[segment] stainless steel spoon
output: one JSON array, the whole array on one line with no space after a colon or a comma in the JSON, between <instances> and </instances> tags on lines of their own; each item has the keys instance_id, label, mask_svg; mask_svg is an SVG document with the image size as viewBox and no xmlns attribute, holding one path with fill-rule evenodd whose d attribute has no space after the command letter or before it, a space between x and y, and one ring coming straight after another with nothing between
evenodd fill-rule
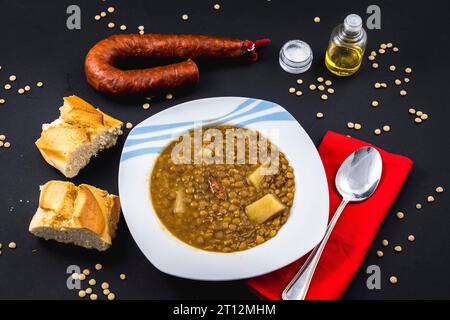
<instances>
[{"instance_id":1,"label":"stainless steel spoon","mask_svg":"<svg viewBox=\"0 0 450 320\"><path fill-rule=\"evenodd\" d=\"M382 169L382 160L378 151L371 147L364 147L357 150L353 153L343 162L338 171L335 180L336 188L343 198L328 226L324 237L320 243L315 247L302 267L283 291L282 296L283 300L304 300L317 265L331 233L343 210L348 203L362 201L371 196L378 186L381 177Z\"/></svg>"}]
</instances>

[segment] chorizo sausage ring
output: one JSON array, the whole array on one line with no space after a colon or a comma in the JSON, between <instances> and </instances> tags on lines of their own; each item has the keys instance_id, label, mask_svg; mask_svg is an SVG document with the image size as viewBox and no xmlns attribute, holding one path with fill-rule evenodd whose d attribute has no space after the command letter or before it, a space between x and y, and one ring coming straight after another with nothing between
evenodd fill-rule
<instances>
[{"instance_id":1,"label":"chorizo sausage ring","mask_svg":"<svg viewBox=\"0 0 450 320\"><path fill-rule=\"evenodd\" d=\"M167 91L181 86L196 84L199 80L199 71L197 65L192 59L199 58L237 58L248 54L250 60L257 60L256 48L269 42L269 39L254 41L198 35L178 35L146 34L144 35L113 35L95 44L88 53L85 60L85 71L88 83L99 92L110 95L155 94L161 91ZM150 58L187 58L183 62L143 69L133 70L120 70L113 65L118 61L129 57Z\"/></svg>"}]
</instances>

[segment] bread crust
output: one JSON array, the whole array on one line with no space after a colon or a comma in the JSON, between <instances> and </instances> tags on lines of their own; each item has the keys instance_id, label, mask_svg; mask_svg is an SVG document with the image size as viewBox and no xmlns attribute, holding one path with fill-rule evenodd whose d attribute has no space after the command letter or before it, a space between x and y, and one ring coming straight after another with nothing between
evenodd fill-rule
<instances>
[{"instance_id":1,"label":"bread crust","mask_svg":"<svg viewBox=\"0 0 450 320\"><path fill-rule=\"evenodd\" d=\"M37 236L49 239L53 239L61 242L72 243L88 248L94 248L101 251L105 250L112 244L112 240L115 236L120 215L120 205L119 196L108 194L108 192L89 185L83 184L76 186L72 182L54 181L53 180L46 183L41 189L39 204L38 208L30 223L29 231ZM81 231L85 234L93 236L84 243L79 239L63 239L60 234L69 231Z\"/></svg>"}]
</instances>

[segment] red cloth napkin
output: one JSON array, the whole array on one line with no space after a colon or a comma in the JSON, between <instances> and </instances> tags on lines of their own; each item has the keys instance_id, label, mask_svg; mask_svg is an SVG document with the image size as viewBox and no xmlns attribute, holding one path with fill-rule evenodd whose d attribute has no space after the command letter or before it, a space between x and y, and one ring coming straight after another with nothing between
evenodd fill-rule
<instances>
[{"instance_id":1,"label":"red cloth napkin","mask_svg":"<svg viewBox=\"0 0 450 320\"><path fill-rule=\"evenodd\" d=\"M413 164L412 160L401 155L393 154L377 148L381 155L383 162L383 170L380 183L374 194L366 201L348 204L336 225L328 241L314 275L306 299L311 300L340 299L360 266L381 224L397 196L411 169ZM335 176L342 162L353 152L361 147L371 145L366 142L329 131L323 139L318 149L326 172L330 196L330 218L342 200L335 187ZM281 299L281 294L285 287L299 269L306 257L302 258L283 268L268 274L247 280L247 283L254 292L262 298L276 300Z\"/></svg>"}]
</instances>

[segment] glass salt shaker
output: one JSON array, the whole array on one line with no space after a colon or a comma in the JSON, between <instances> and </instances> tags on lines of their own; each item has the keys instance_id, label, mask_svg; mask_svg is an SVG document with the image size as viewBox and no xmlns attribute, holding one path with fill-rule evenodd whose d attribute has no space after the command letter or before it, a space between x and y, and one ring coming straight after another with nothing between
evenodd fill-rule
<instances>
[{"instance_id":1,"label":"glass salt shaker","mask_svg":"<svg viewBox=\"0 0 450 320\"><path fill-rule=\"evenodd\" d=\"M279 58L279 62L281 67L286 71L293 74L297 74L302 73L308 70L312 64L313 58L313 54L310 46L305 42L301 40L291 40L284 44L280 51Z\"/></svg>"}]
</instances>

